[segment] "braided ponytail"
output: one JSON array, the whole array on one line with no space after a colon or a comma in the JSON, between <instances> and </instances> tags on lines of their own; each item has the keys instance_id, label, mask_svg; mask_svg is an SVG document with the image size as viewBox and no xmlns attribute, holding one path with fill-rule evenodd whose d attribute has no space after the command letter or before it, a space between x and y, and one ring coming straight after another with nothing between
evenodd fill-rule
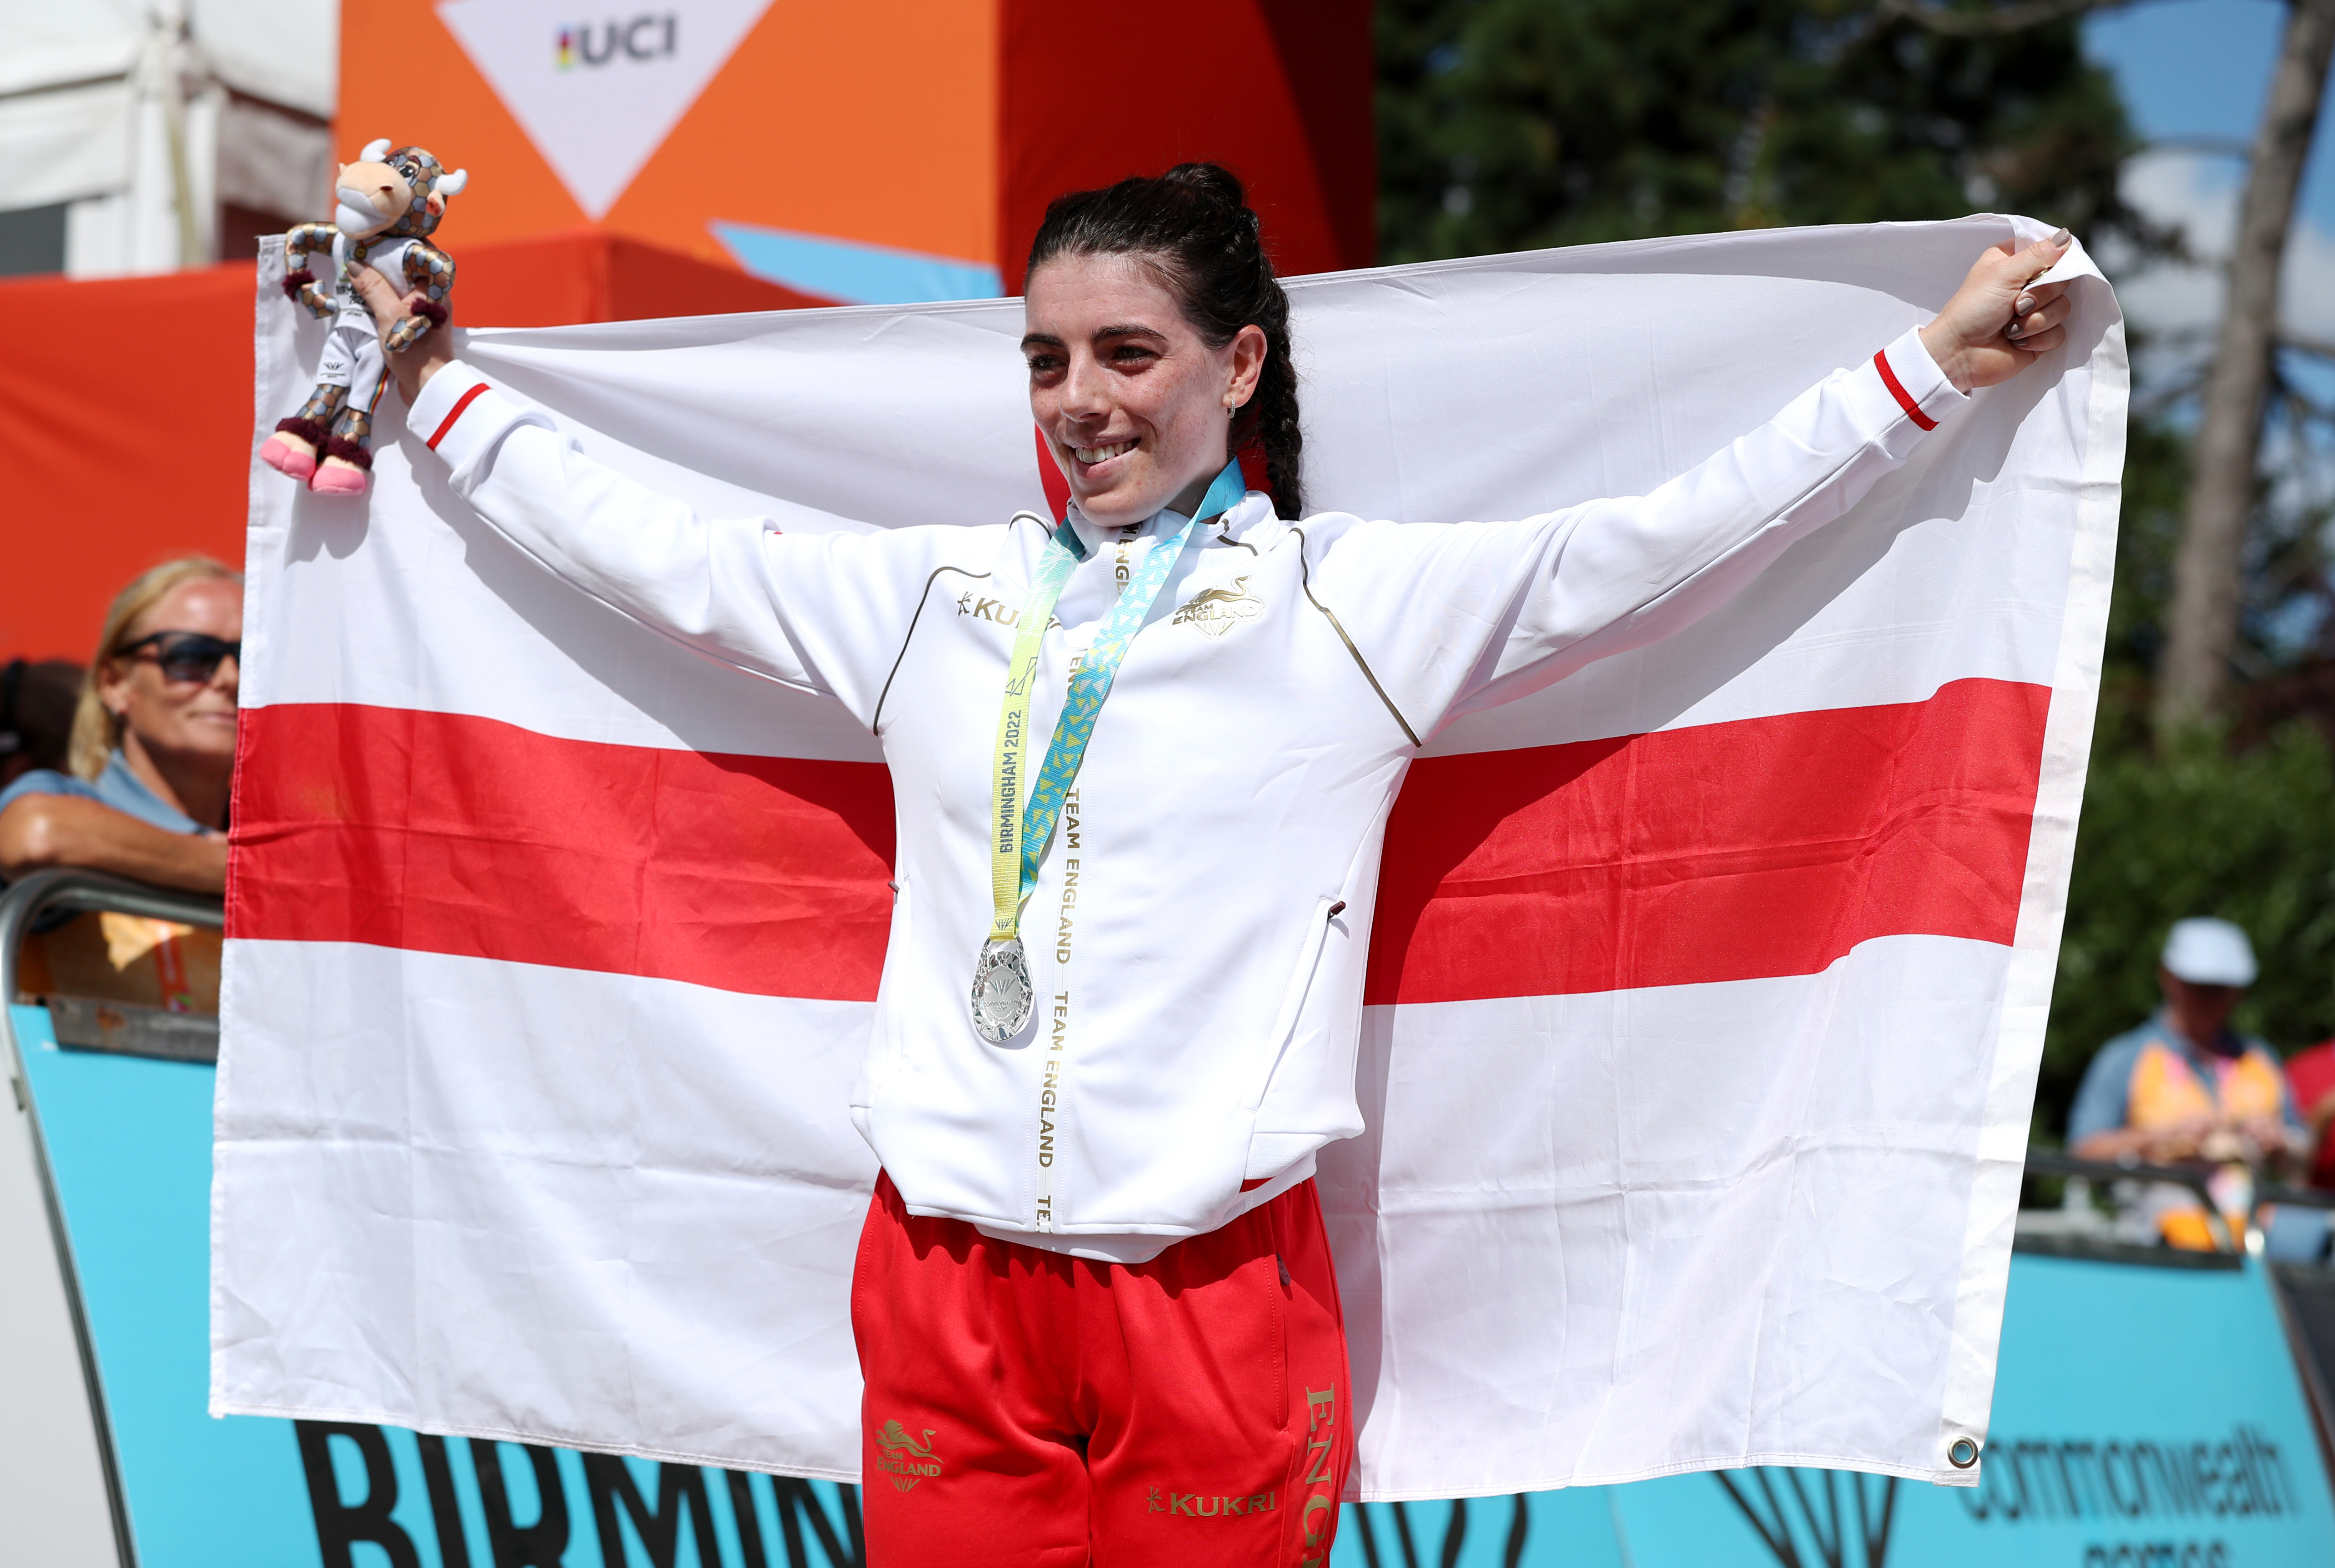
<instances>
[{"instance_id":1,"label":"braided ponytail","mask_svg":"<svg viewBox=\"0 0 2335 1568\"><path fill-rule=\"evenodd\" d=\"M1281 516L1304 517L1298 386L1292 353L1288 302L1263 247L1258 216L1245 205L1244 187L1233 173L1214 163L1186 163L1157 178L1129 178L1107 189L1066 194L1050 203L1031 250L1026 276L1047 261L1061 256L1129 255L1147 264L1179 301L1187 319L1211 349L1222 349L1245 326L1255 324L1265 334L1266 354L1254 394L1231 422L1230 443L1235 455L1259 450L1264 460L1266 483Z\"/></svg>"}]
</instances>

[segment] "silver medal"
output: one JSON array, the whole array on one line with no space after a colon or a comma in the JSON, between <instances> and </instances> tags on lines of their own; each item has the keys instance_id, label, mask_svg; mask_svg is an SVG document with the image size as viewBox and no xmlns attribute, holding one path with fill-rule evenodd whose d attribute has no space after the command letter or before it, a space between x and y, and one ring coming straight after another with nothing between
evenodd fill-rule
<instances>
[{"instance_id":1,"label":"silver medal","mask_svg":"<svg viewBox=\"0 0 2335 1568\"><path fill-rule=\"evenodd\" d=\"M1022 942L1018 937L986 940L977 960L970 997L972 1019L978 1034L992 1044L1004 1044L1029 1023L1033 1010L1034 992Z\"/></svg>"}]
</instances>

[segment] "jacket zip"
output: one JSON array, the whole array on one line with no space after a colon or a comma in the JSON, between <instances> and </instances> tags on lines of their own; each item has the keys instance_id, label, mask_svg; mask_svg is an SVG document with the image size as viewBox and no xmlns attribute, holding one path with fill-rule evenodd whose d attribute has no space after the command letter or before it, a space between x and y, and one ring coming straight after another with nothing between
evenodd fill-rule
<instances>
[{"instance_id":1,"label":"jacket zip","mask_svg":"<svg viewBox=\"0 0 2335 1568\"><path fill-rule=\"evenodd\" d=\"M1298 1021L1325 943L1330 923L1347 907L1346 900L1318 898L1306 939L1267 1041L1268 1056L1265 1073L1259 1080L1259 1099Z\"/></svg>"}]
</instances>

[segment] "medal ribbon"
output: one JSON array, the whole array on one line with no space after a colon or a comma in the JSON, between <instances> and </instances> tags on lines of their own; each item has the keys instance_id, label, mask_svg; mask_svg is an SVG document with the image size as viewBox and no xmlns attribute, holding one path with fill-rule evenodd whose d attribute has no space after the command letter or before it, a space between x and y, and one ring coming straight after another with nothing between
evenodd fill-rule
<instances>
[{"instance_id":1,"label":"medal ribbon","mask_svg":"<svg viewBox=\"0 0 2335 1568\"><path fill-rule=\"evenodd\" d=\"M1029 709L1043 633L1067 579L1085 552L1071 524L1065 519L1049 542L1018 621L998 726L993 777L992 861L993 918L991 941L1016 938L1019 913L1036 879L1038 866L1119 667L1168 576L1201 521L1229 510L1245 493L1237 460L1228 463L1213 480L1191 519L1173 537L1158 537L1109 614L1074 677L1034 786L1025 792Z\"/></svg>"}]
</instances>

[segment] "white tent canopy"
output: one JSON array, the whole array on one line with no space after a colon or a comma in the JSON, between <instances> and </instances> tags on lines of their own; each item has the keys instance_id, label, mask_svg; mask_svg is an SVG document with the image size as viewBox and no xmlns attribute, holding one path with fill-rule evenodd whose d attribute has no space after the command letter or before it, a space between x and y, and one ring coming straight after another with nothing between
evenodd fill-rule
<instances>
[{"instance_id":1,"label":"white tent canopy","mask_svg":"<svg viewBox=\"0 0 2335 1568\"><path fill-rule=\"evenodd\" d=\"M0 224L63 207L63 271L83 277L150 272L209 262L218 254L223 206L290 217L323 208L331 167L330 123L336 94L337 5L322 0L0 0L0 34L10 41L0 55Z\"/></svg>"}]
</instances>

